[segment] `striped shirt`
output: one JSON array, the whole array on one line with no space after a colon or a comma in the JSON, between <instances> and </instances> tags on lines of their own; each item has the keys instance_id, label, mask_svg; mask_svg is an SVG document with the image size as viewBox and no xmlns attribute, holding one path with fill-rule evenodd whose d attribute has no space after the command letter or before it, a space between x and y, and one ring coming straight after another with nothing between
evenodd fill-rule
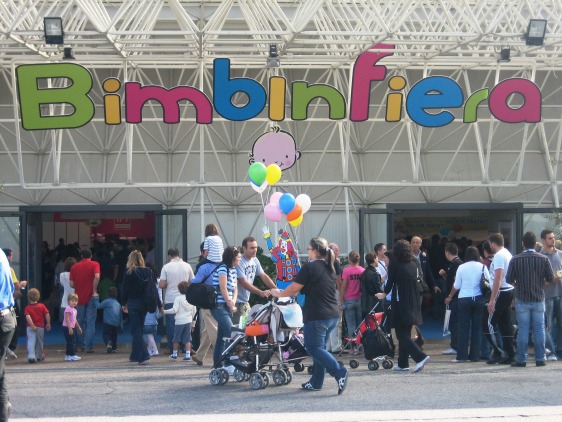
<instances>
[{"instance_id":1,"label":"striped shirt","mask_svg":"<svg viewBox=\"0 0 562 422\"><path fill-rule=\"evenodd\" d=\"M522 253L513 257L510 261L506 278L508 282L515 285L515 298L523 302L541 302L545 300L544 287L545 281L552 282L554 278L551 264L547 257L536 252L532 249L527 249Z\"/></svg>"},{"instance_id":2,"label":"striped shirt","mask_svg":"<svg viewBox=\"0 0 562 422\"><path fill-rule=\"evenodd\" d=\"M213 287L218 291L217 302L219 304L225 304L226 302L220 291L219 284L219 279L220 275L225 275L227 278L227 286L226 284L229 299L233 300L233 294L237 287L237 274L235 266L227 269L226 265L220 265L213 273Z\"/></svg>"}]
</instances>

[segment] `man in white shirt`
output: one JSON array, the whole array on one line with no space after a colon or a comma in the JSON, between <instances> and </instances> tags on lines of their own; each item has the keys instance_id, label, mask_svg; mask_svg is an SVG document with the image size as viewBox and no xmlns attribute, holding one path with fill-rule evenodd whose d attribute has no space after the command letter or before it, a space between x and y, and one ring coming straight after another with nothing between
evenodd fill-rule
<instances>
[{"instance_id":1,"label":"man in white shirt","mask_svg":"<svg viewBox=\"0 0 562 422\"><path fill-rule=\"evenodd\" d=\"M510 252L504 247L504 239L502 233L493 233L489 235L488 240L494 256L490 269L491 284L492 290L491 297L487 306L487 312L484 313L483 330L485 337L492 346L493 351L492 356L486 363L493 364L499 363L508 365L515 362L514 335L514 331L512 323L512 313L511 306L514 295L514 287L506 281L506 276L512 256ZM503 350L497 345L493 328L497 323L503 342Z\"/></svg>"},{"instance_id":2,"label":"man in white shirt","mask_svg":"<svg viewBox=\"0 0 562 422\"><path fill-rule=\"evenodd\" d=\"M169 262L162 267L159 284L160 289L165 289L164 309L172 309L175 298L179 295L178 284L182 281L192 282L194 274L191 266L180 258L179 252L177 248L170 248L168 251L168 258ZM173 354L172 341L174 334L175 323L173 314L165 314L166 328L166 333L168 344L169 354Z\"/></svg>"},{"instance_id":3,"label":"man in white shirt","mask_svg":"<svg viewBox=\"0 0 562 422\"><path fill-rule=\"evenodd\" d=\"M263 283L270 289L277 289L276 285L271 279L263 270L259 261L256 257L258 247L257 240L250 236L243 239L242 246L242 254L240 264L236 267L238 283L238 294L236 304L237 312L233 314L232 320L235 325L239 323L241 317L246 316L250 309L249 303L250 293L253 293L262 297L270 297L269 291L262 291L253 285L256 276L260 278Z\"/></svg>"}]
</instances>

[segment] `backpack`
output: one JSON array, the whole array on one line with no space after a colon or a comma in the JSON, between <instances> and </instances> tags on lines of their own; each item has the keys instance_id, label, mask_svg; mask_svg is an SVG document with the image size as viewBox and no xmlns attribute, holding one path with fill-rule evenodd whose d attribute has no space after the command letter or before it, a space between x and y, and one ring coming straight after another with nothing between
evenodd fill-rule
<instances>
[{"instance_id":1,"label":"backpack","mask_svg":"<svg viewBox=\"0 0 562 422\"><path fill-rule=\"evenodd\" d=\"M186 293L186 298L189 303L199 308L206 309L211 309L215 307L217 299L218 293L216 289L209 285L205 283L206 279L216 271L218 267L223 264L219 264L213 271L206 276L201 283L191 283Z\"/></svg>"},{"instance_id":2,"label":"backpack","mask_svg":"<svg viewBox=\"0 0 562 422\"><path fill-rule=\"evenodd\" d=\"M146 286L143 299L147 309L147 312L152 313L157 311L158 305L158 292L156 284L152 278L147 281L147 286Z\"/></svg>"}]
</instances>

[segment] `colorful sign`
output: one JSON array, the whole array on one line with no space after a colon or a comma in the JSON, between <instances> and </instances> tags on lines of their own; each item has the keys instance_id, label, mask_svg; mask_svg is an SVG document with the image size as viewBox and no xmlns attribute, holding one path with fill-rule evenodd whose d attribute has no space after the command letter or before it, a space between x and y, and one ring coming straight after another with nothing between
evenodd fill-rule
<instances>
[{"instance_id":1,"label":"colorful sign","mask_svg":"<svg viewBox=\"0 0 562 422\"><path fill-rule=\"evenodd\" d=\"M230 59L218 57L213 64L213 100L193 86L178 86L169 88L132 82L123 83L115 78L108 78L102 84L104 95L103 111L106 125L119 125L124 121L130 124L141 124L143 107L150 99L160 103L163 111L163 123L180 124L180 101L188 101L194 106L197 124L212 124L214 111L225 119L233 121L246 121L258 116L268 106L268 118L276 122L285 120L287 82L284 77L272 76L268 81L269 94L261 83L249 78L232 78L230 74ZM387 81L391 92L387 94L385 119L390 123L402 120L404 108L413 123L430 128L448 125L455 119L450 109L463 109L463 122L476 123L478 106L486 102L491 114L498 120L508 123L536 123L541 121L542 95L537 85L530 80L519 78L505 79L492 88L481 88L466 98L460 86L453 79L443 76L429 76L413 84L406 95L403 91L408 81L402 76L394 76ZM84 126L94 118L95 110L94 103L89 94L93 86L93 77L86 67L74 63L51 63L43 64L20 65L16 69L16 74L22 126L27 130L68 129ZM365 52L358 56L354 66L348 118L353 123L368 120L372 84L385 81L387 68L378 62L394 52ZM319 97L329 105L329 118L333 120L346 119L347 107L345 96L334 87L326 84L310 84L305 81L294 81L291 85L291 119L296 121L307 120L309 103ZM55 78L69 81L64 87L42 87L40 81ZM234 105L231 98L238 93L244 93L248 101L243 105ZM47 105L65 104L69 107L53 107L54 110L67 110L66 114L48 114ZM523 104L516 107L509 106L509 99L516 94L522 98ZM393 45L377 44L373 48L382 50L393 49ZM124 113L122 109L121 95L124 95ZM124 84L124 93L118 92Z\"/></svg>"}]
</instances>

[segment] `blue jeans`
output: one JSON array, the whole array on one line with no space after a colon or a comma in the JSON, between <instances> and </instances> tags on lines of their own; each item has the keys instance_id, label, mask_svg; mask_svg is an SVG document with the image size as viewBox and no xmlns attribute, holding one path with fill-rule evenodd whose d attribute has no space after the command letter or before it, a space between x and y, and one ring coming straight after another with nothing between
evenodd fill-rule
<instances>
[{"instance_id":1,"label":"blue jeans","mask_svg":"<svg viewBox=\"0 0 562 422\"><path fill-rule=\"evenodd\" d=\"M350 339L362 320L361 313L361 302L359 298L355 300L345 300L345 309L344 311L346 320L348 336Z\"/></svg>"},{"instance_id":2,"label":"blue jeans","mask_svg":"<svg viewBox=\"0 0 562 422\"><path fill-rule=\"evenodd\" d=\"M545 300L546 314L545 313L546 321L546 346L554 353L562 353L562 297L553 297Z\"/></svg>"},{"instance_id":3,"label":"blue jeans","mask_svg":"<svg viewBox=\"0 0 562 422\"><path fill-rule=\"evenodd\" d=\"M515 307L518 325L517 346L516 358L518 362L526 362L526 355L528 348L529 332L532 323L533 331L535 357L536 362L546 360L545 349L545 302L523 302L516 299Z\"/></svg>"},{"instance_id":4,"label":"blue jeans","mask_svg":"<svg viewBox=\"0 0 562 422\"><path fill-rule=\"evenodd\" d=\"M73 330L73 334L71 336L69 333L69 328L63 326L63 333L65 338L66 344L66 356L72 356L76 355L76 339L77 331L76 326Z\"/></svg>"},{"instance_id":5,"label":"blue jeans","mask_svg":"<svg viewBox=\"0 0 562 422\"><path fill-rule=\"evenodd\" d=\"M224 350L224 345L225 343L224 338L231 338L232 318L232 314L226 304L218 304L215 308L211 309L211 313L217 322L217 337L214 349L213 357L214 367L216 368L220 366L221 356Z\"/></svg>"},{"instance_id":6,"label":"blue jeans","mask_svg":"<svg viewBox=\"0 0 562 422\"><path fill-rule=\"evenodd\" d=\"M321 389L323 385L325 373L326 371L337 380L345 375L347 371L343 366L339 364L336 360L326 349L326 343L330 333L336 326L338 322L338 317L329 319L305 322L303 329L304 333L304 343L306 351L313 359L313 370L310 382L313 387L317 389Z\"/></svg>"},{"instance_id":7,"label":"blue jeans","mask_svg":"<svg viewBox=\"0 0 562 422\"><path fill-rule=\"evenodd\" d=\"M132 340L131 350L129 360L135 362L142 362L150 359L145 341L143 335L144 321L147 313L145 304L142 299L129 299L127 305L129 317L129 323L131 332Z\"/></svg>"},{"instance_id":8,"label":"blue jeans","mask_svg":"<svg viewBox=\"0 0 562 422\"><path fill-rule=\"evenodd\" d=\"M76 329L76 339L77 343L80 347L84 347L89 350L93 349L93 341L95 333L95 326L97 314L96 306L93 297L84 305L79 305L76 307L77 311L77 320L84 333L80 334Z\"/></svg>"},{"instance_id":9,"label":"blue jeans","mask_svg":"<svg viewBox=\"0 0 562 422\"><path fill-rule=\"evenodd\" d=\"M481 322L483 317L485 300L482 295L474 297L458 298L458 335L457 360L467 360L478 361L480 357L480 349L482 337L482 326ZM469 338L470 340L470 353L469 350Z\"/></svg>"},{"instance_id":10,"label":"blue jeans","mask_svg":"<svg viewBox=\"0 0 562 422\"><path fill-rule=\"evenodd\" d=\"M175 325L175 314L164 314L165 321L166 325L166 334L169 352L173 351L173 341ZM173 303L167 303L164 306L164 310L173 308Z\"/></svg>"}]
</instances>

